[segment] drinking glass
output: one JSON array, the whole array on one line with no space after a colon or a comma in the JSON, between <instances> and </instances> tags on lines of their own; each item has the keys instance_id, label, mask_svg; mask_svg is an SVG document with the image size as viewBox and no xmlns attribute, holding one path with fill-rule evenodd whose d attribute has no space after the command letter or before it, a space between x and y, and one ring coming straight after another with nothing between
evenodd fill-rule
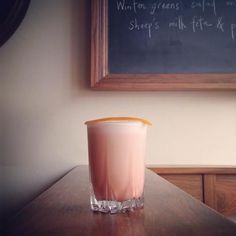
<instances>
[{"instance_id":1,"label":"drinking glass","mask_svg":"<svg viewBox=\"0 0 236 236\"><path fill-rule=\"evenodd\" d=\"M90 181L91 190L90 199L90 205L92 210L108 213L116 213L143 207L144 203L144 197L143 193L144 185L144 162L146 143L147 126L151 124L149 121L140 118L126 117L110 117L101 119L86 121L87 128L89 161Z\"/></svg>"}]
</instances>

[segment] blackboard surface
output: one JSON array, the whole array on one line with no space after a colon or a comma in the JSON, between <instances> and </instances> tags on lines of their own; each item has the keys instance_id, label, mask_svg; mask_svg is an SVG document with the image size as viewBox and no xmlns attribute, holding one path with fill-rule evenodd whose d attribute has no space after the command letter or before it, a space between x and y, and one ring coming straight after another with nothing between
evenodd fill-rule
<instances>
[{"instance_id":1,"label":"blackboard surface","mask_svg":"<svg viewBox=\"0 0 236 236\"><path fill-rule=\"evenodd\" d=\"M164 0L160 1L154 0L108 0L108 72L114 74L141 74L174 73L236 73L236 0Z\"/></svg>"}]
</instances>

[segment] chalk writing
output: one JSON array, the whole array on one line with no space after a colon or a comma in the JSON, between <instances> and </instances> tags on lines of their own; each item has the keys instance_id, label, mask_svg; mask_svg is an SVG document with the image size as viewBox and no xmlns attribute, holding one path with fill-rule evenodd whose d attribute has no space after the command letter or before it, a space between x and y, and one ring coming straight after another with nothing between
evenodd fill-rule
<instances>
[{"instance_id":1,"label":"chalk writing","mask_svg":"<svg viewBox=\"0 0 236 236\"><path fill-rule=\"evenodd\" d=\"M125 16L125 15L130 17L130 19L125 27L131 32L146 32L147 38L152 39L154 31L158 32L164 29L165 32L166 26L170 31L177 30L180 32L191 32L195 34L206 31L219 32L226 34L229 39L235 41L236 35L236 0L229 0L222 2L215 0L194 0L190 1L178 0L152 0L148 1L142 0L116 0L116 11ZM222 13L222 8L231 11L231 18L226 18L228 17L227 13ZM185 15L185 9L190 9L192 15ZM233 15L232 11L235 11L235 15L232 20Z\"/></svg>"},{"instance_id":2,"label":"chalk writing","mask_svg":"<svg viewBox=\"0 0 236 236\"><path fill-rule=\"evenodd\" d=\"M218 29L223 32L224 32L224 24L222 20L222 17L219 17L217 21L216 28L217 26L217 30Z\"/></svg>"},{"instance_id":3,"label":"chalk writing","mask_svg":"<svg viewBox=\"0 0 236 236\"><path fill-rule=\"evenodd\" d=\"M203 31L205 28L212 27L212 24L208 22L208 21L201 17L198 17L194 16L191 23L192 25L192 29L194 33L198 30Z\"/></svg>"},{"instance_id":4,"label":"chalk writing","mask_svg":"<svg viewBox=\"0 0 236 236\"><path fill-rule=\"evenodd\" d=\"M209 0L211 1L204 0L200 0L202 1L193 1L191 5L192 8L199 8L201 9L203 13L209 8L212 8L215 15L217 15L216 12L216 4L215 0Z\"/></svg>"},{"instance_id":5,"label":"chalk writing","mask_svg":"<svg viewBox=\"0 0 236 236\"><path fill-rule=\"evenodd\" d=\"M183 18L182 16L178 16L175 20L169 23L169 28L177 28L181 31L182 31L187 28L187 25L184 23Z\"/></svg>"},{"instance_id":6,"label":"chalk writing","mask_svg":"<svg viewBox=\"0 0 236 236\"><path fill-rule=\"evenodd\" d=\"M132 3L130 3L126 0L121 0L123 1L119 1L115 2L117 3L117 10L120 11L134 11L132 12L137 13L138 10L146 10L146 5L144 3L136 1L137 0L133 0Z\"/></svg>"},{"instance_id":7,"label":"chalk writing","mask_svg":"<svg viewBox=\"0 0 236 236\"><path fill-rule=\"evenodd\" d=\"M165 2L159 1L161 2L156 2L151 5L151 9L150 13L151 15L155 14L158 10L174 10L179 11L180 9L180 2L173 3L171 2Z\"/></svg>"},{"instance_id":8,"label":"chalk writing","mask_svg":"<svg viewBox=\"0 0 236 236\"><path fill-rule=\"evenodd\" d=\"M234 1L226 1L226 4L227 6L236 7L236 0L232 0Z\"/></svg>"},{"instance_id":9,"label":"chalk writing","mask_svg":"<svg viewBox=\"0 0 236 236\"><path fill-rule=\"evenodd\" d=\"M154 17L152 22L144 23L139 23L137 19L135 18L134 20L130 21L130 23L129 30L131 31L138 30L136 31L145 30L148 32L148 37L151 38L152 36L152 31L153 29L157 30L159 29L159 25L157 21L156 22Z\"/></svg>"}]
</instances>

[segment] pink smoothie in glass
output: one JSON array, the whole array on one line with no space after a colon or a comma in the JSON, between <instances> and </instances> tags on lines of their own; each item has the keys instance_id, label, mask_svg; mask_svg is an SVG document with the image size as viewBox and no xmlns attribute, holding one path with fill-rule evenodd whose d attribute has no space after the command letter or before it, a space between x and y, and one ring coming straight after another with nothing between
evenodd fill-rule
<instances>
[{"instance_id":1,"label":"pink smoothie in glass","mask_svg":"<svg viewBox=\"0 0 236 236\"><path fill-rule=\"evenodd\" d=\"M119 120L113 118L113 119L103 122L88 123L88 136L89 158L90 173L93 190L97 201L104 200L123 201L141 197L143 193L144 179L144 162L146 138L146 129L147 125L138 120L123 119Z\"/></svg>"}]
</instances>

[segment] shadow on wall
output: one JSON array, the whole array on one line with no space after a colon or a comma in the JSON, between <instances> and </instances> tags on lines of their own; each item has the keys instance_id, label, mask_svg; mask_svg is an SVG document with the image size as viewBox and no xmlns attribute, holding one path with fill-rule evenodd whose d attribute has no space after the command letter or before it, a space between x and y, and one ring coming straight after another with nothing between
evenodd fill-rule
<instances>
[{"instance_id":1,"label":"shadow on wall","mask_svg":"<svg viewBox=\"0 0 236 236\"><path fill-rule=\"evenodd\" d=\"M71 28L70 32L71 44L70 42L71 50L71 54L70 52L71 58L71 76L72 86L71 90L75 96L82 90L90 89L90 66L91 52L90 48L91 28L91 1L76 1L72 0L70 5L71 9ZM81 25L86 26L81 28Z\"/></svg>"},{"instance_id":2,"label":"shadow on wall","mask_svg":"<svg viewBox=\"0 0 236 236\"><path fill-rule=\"evenodd\" d=\"M89 89L90 65L90 0L79 1L75 0L65 1L32 1L25 19L22 24L13 36L3 47L4 62L3 79L7 82L4 97L5 108L2 115L3 127L1 134L3 138L0 168L0 189L5 191L0 196L0 203L1 223L6 221L28 202L34 198L73 168L78 162L77 155L73 155L72 149L78 151L78 147L71 148L71 144L65 144L64 149L60 146L60 142L65 143L63 133L68 127L63 127L63 120L61 124L62 130L54 131L58 126L51 123L60 122L55 117L71 98L78 95L79 91Z\"/></svg>"}]
</instances>

